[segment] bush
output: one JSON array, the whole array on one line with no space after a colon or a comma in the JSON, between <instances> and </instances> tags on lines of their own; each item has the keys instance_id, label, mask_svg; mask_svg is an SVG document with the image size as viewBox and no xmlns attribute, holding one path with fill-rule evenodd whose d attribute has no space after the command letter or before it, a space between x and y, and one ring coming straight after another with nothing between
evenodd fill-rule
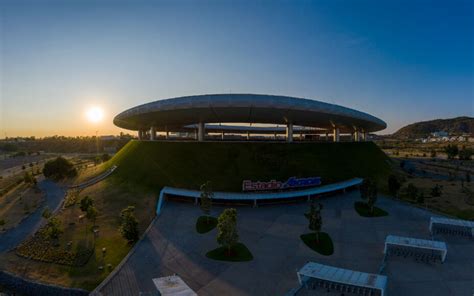
<instances>
[{"instance_id":1,"label":"bush","mask_svg":"<svg viewBox=\"0 0 474 296\"><path fill-rule=\"evenodd\" d=\"M62 157L59 157L54 160L51 160L45 163L43 170L43 175L48 178L61 179L69 177L73 177L77 175L77 171L74 167L72 163Z\"/></svg>"}]
</instances>

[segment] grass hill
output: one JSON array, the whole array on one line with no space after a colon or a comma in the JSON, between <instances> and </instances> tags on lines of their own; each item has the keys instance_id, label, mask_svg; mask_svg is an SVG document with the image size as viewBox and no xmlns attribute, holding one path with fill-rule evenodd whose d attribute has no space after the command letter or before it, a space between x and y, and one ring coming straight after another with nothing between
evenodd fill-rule
<instances>
[{"instance_id":1,"label":"grass hill","mask_svg":"<svg viewBox=\"0 0 474 296\"><path fill-rule=\"evenodd\" d=\"M196 142L165 142L131 141L108 162L109 165L117 164L118 168L112 176L114 181L140 187L147 190L159 191L163 186L169 186L192 189L198 189L201 184L208 180L212 181L214 190L231 191L241 191L242 181L245 179L266 181L271 179L284 180L292 176L302 177L321 176L323 183L330 183L354 177L363 177L372 176L386 184L385 179L390 171L390 161L382 151L372 142L350 143L297 143L291 144L283 143L253 142L249 143L209 142L200 143Z\"/></svg>"},{"instance_id":2,"label":"grass hill","mask_svg":"<svg viewBox=\"0 0 474 296\"><path fill-rule=\"evenodd\" d=\"M413 139L417 138L426 137L430 135L431 133L439 131L445 131L450 134L458 135L466 133L474 134L474 118L470 117L456 117L458 118L444 119L439 119L421 122L414 123L406 126L400 129L392 135L397 138L404 139Z\"/></svg>"}]
</instances>

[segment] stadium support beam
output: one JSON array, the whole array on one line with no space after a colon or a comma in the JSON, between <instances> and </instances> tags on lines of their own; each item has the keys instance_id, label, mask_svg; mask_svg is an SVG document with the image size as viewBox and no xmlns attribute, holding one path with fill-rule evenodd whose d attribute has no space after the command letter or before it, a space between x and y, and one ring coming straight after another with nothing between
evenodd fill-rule
<instances>
[{"instance_id":1,"label":"stadium support beam","mask_svg":"<svg viewBox=\"0 0 474 296\"><path fill-rule=\"evenodd\" d=\"M154 126L153 125L150 129L150 140L153 141L155 140L156 136L156 130Z\"/></svg>"},{"instance_id":2,"label":"stadium support beam","mask_svg":"<svg viewBox=\"0 0 474 296\"><path fill-rule=\"evenodd\" d=\"M286 127L286 134L287 142L292 142L293 140L293 125L292 123L288 123Z\"/></svg>"},{"instance_id":3,"label":"stadium support beam","mask_svg":"<svg viewBox=\"0 0 474 296\"><path fill-rule=\"evenodd\" d=\"M339 128L336 128L336 126L333 130L333 141L335 142L339 142L340 140L340 135Z\"/></svg>"},{"instance_id":4,"label":"stadium support beam","mask_svg":"<svg viewBox=\"0 0 474 296\"><path fill-rule=\"evenodd\" d=\"M204 122L199 122L198 125L198 141L200 142L204 141L205 130L205 126Z\"/></svg>"},{"instance_id":5,"label":"stadium support beam","mask_svg":"<svg viewBox=\"0 0 474 296\"><path fill-rule=\"evenodd\" d=\"M222 132L221 135L221 140L224 140L225 136L225 132Z\"/></svg>"},{"instance_id":6,"label":"stadium support beam","mask_svg":"<svg viewBox=\"0 0 474 296\"><path fill-rule=\"evenodd\" d=\"M356 128L355 127L354 134L354 139L352 139L356 142L359 142L360 140L360 131Z\"/></svg>"}]
</instances>

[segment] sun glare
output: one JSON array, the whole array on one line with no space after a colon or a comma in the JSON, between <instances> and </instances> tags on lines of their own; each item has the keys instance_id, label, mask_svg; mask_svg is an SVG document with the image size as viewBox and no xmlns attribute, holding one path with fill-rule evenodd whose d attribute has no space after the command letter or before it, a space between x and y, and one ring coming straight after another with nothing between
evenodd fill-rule
<instances>
[{"instance_id":1,"label":"sun glare","mask_svg":"<svg viewBox=\"0 0 474 296\"><path fill-rule=\"evenodd\" d=\"M99 107L90 107L86 112L86 116L88 120L89 121L95 123L100 122L103 118L104 114L103 110Z\"/></svg>"}]
</instances>

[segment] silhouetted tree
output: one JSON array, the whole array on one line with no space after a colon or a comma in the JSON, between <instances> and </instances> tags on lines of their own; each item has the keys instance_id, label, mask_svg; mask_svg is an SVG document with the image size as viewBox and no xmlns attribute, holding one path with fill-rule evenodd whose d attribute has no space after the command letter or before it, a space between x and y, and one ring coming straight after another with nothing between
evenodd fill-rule
<instances>
[{"instance_id":1,"label":"silhouetted tree","mask_svg":"<svg viewBox=\"0 0 474 296\"><path fill-rule=\"evenodd\" d=\"M212 189L212 184L209 180L207 182L201 185L200 188L201 192L200 197L200 206L202 211L206 217L206 223L209 223L209 217L212 205L213 192Z\"/></svg>"},{"instance_id":2,"label":"silhouetted tree","mask_svg":"<svg viewBox=\"0 0 474 296\"><path fill-rule=\"evenodd\" d=\"M444 148L445 152L447 155L448 159L453 159L458 155L459 151L457 145L453 144L449 144Z\"/></svg>"}]
</instances>

